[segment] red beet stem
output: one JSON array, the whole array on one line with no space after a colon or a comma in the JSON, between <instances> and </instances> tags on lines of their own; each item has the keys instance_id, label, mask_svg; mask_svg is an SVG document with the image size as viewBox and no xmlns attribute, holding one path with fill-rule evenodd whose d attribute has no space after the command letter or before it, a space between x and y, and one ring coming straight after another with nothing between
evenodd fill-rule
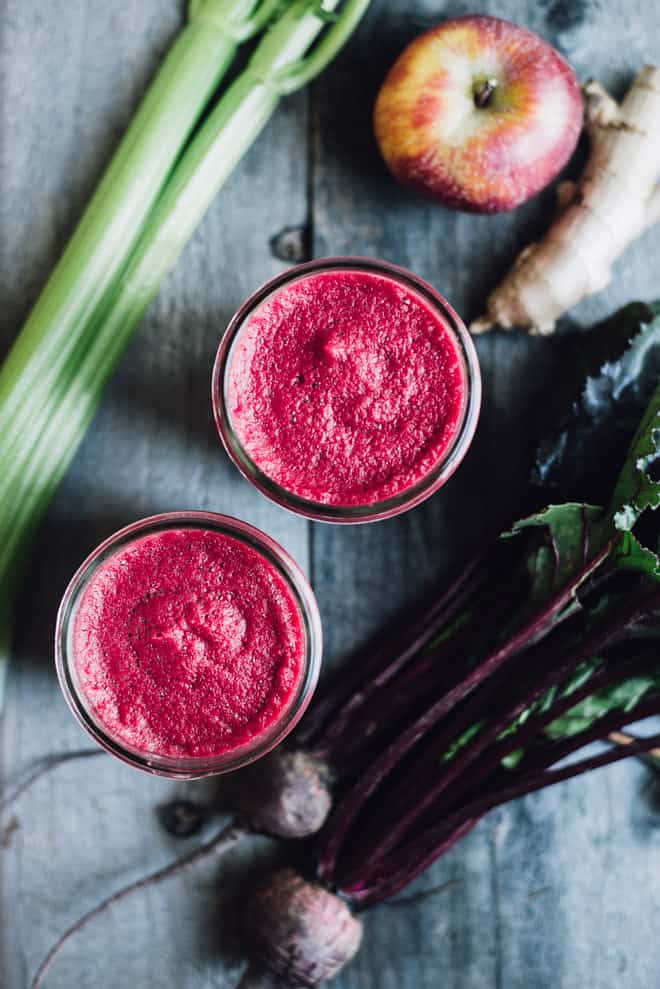
<instances>
[{"instance_id":1,"label":"red beet stem","mask_svg":"<svg viewBox=\"0 0 660 989\"><path fill-rule=\"evenodd\" d=\"M660 694L654 693L649 695L633 709L627 711L620 709L603 716L586 729L561 740L551 741L541 746L539 752L530 754L529 761L524 760L518 767L525 776L536 770L553 766L591 743L599 741L607 741L607 737L611 732L660 713Z\"/></svg>"},{"instance_id":2,"label":"red beet stem","mask_svg":"<svg viewBox=\"0 0 660 989\"><path fill-rule=\"evenodd\" d=\"M614 665L608 664L596 671L587 682L566 696L560 698L547 710L532 717L513 734L497 743L488 753L483 765L468 774L471 778L459 781L459 787L446 794L446 806L455 803L468 788L472 789L498 767L506 756L520 748L525 749L540 738L540 745L543 751L547 751L549 741L543 733L545 728L592 694L627 678L647 671L651 661L647 655L624 660ZM613 714L629 721L637 716L634 710L625 710L621 708ZM592 740L601 740L603 731L601 727ZM578 738L581 733L577 733L565 740ZM529 763L522 762L518 768L531 764L531 758ZM652 660L654 669L656 665L656 660ZM651 696L650 705L655 704Z\"/></svg>"},{"instance_id":3,"label":"red beet stem","mask_svg":"<svg viewBox=\"0 0 660 989\"><path fill-rule=\"evenodd\" d=\"M415 815L419 799L432 787L443 772L442 755L455 740L470 726L478 722L482 716L484 703L483 690L488 687L488 696L506 688L510 679L509 672L500 670L478 690L474 691L460 706L447 730L444 719L438 732L431 732L423 751L415 755L409 772L400 774L397 780L386 779L370 802L372 827L367 826L365 830L369 835L369 859L375 861L389 849L389 837L411 814ZM342 864L342 869L353 867L351 863L364 861L365 849L351 849L350 860ZM346 839L346 844L351 844L350 832ZM384 799L379 799L382 791Z\"/></svg>"},{"instance_id":4,"label":"red beet stem","mask_svg":"<svg viewBox=\"0 0 660 989\"><path fill-rule=\"evenodd\" d=\"M343 782L352 778L397 734L402 723L410 723L420 709L428 707L431 701L447 693L465 674L465 657L477 655L484 648L487 631L491 626L491 621L501 623L503 616L520 595L508 585L504 593L498 588L496 593L470 601L470 609L479 615L479 622L467 620L446 639L431 649L424 649L390 681L371 694L344 727L343 732L334 739L332 746L322 750L325 759L333 764L337 780Z\"/></svg>"},{"instance_id":5,"label":"red beet stem","mask_svg":"<svg viewBox=\"0 0 660 989\"><path fill-rule=\"evenodd\" d=\"M458 786L448 796L451 801L467 787L482 778L508 754L521 747L545 725L575 705L581 697L565 698L555 706L557 712L544 722L542 718L531 719L530 723L497 745L496 741L503 731L532 704L539 700L551 687L559 684L579 666L624 634L629 625L649 608L649 598L642 602L636 601L616 613L604 627L587 636L580 648L566 657L545 676L538 680L530 691L529 682L525 683L516 702L494 719L450 761L443 765L426 788L415 771L415 781L422 796L408 804L407 809L370 850L370 857L375 860L390 851L409 834L417 822L455 780ZM467 725L458 712L459 723L450 723L442 739L448 744L460 735ZM481 765L476 767L476 779L473 773L467 775L466 771L489 746L494 746ZM444 746L436 741L434 745L437 759ZM551 638L543 652L554 652ZM660 600L659 594L651 597L650 607ZM598 688L592 683L587 695ZM468 725L474 719L470 710Z\"/></svg>"},{"instance_id":6,"label":"red beet stem","mask_svg":"<svg viewBox=\"0 0 660 989\"><path fill-rule=\"evenodd\" d=\"M413 621L402 622L395 634L382 639L371 653L361 655L354 665L354 675L348 675L344 672L331 684L324 697L307 716L303 726L296 735L300 743L320 758L326 758L332 747L333 740L341 734L355 713L375 691L387 683L415 656L436 637L487 577L483 557L476 557L443 594L421 608Z\"/></svg>"},{"instance_id":7,"label":"red beet stem","mask_svg":"<svg viewBox=\"0 0 660 989\"><path fill-rule=\"evenodd\" d=\"M425 813L431 808L436 819L456 808L461 797L476 794L479 783L493 777L497 780L502 761L507 755L541 735L544 728L586 697L612 683L624 679L639 670L648 667L649 658L637 659L603 667L593 674L583 686L555 703L549 710L531 718L513 734L508 736L488 750L480 763L468 772L463 768L456 776L453 786L439 788L434 801L425 801ZM417 813L418 805L414 805L410 814L396 808L408 808L418 793L427 794L433 791L438 774L442 772L438 763L437 748L434 744L427 753L428 764L423 772L415 768L414 776L415 788L408 780L397 796L388 793L387 804L394 806L391 815L382 823L383 839L375 845L371 839L368 851L370 864L378 862L404 840L421 816ZM345 865L350 883L352 875L361 875L358 863L365 860L366 852L364 848L351 849L351 861ZM508 785L514 777L513 771L503 770L503 780ZM384 820L376 807L373 812L374 821ZM621 716L629 722L634 712L621 712ZM497 721L497 735L503 730L501 726L505 718ZM409 827L398 827L405 819L411 823ZM432 752L436 759L431 763L428 756ZM396 840L389 840L392 834L396 834ZM389 820L397 822L390 826Z\"/></svg>"},{"instance_id":8,"label":"red beet stem","mask_svg":"<svg viewBox=\"0 0 660 989\"><path fill-rule=\"evenodd\" d=\"M414 709L422 699L440 695L449 685L441 682L443 671L438 665L435 657L429 657L419 663L413 675L408 675L401 686L397 681L388 689L374 697L360 717L361 724L346 732L335 741L331 749L320 749L333 767L333 780L341 784L352 779L391 739L396 732L396 726L414 717Z\"/></svg>"},{"instance_id":9,"label":"red beet stem","mask_svg":"<svg viewBox=\"0 0 660 989\"><path fill-rule=\"evenodd\" d=\"M492 772L500 766L505 757L520 748L524 748L540 736L546 727L593 693L648 668L648 658L642 661L636 660L627 661L624 667L619 664L615 667L605 666L599 670L582 686L567 696L562 698L546 711L531 718L514 733L493 746L482 763L469 774L469 778L458 779L458 785L447 791L439 804L434 804L434 809L441 806L448 808L455 805L465 792L473 789ZM621 714L629 720L634 711L625 711L621 710Z\"/></svg>"},{"instance_id":10,"label":"red beet stem","mask_svg":"<svg viewBox=\"0 0 660 989\"><path fill-rule=\"evenodd\" d=\"M442 798L428 811L427 820L450 822L439 828L435 826L422 830L419 834L427 834L430 842L434 834L442 836L446 827L462 821L465 814L469 816L482 816L490 808L527 792L523 785L524 781L537 778L546 778L551 782L555 780L542 775L548 767L579 751L592 742L607 740L609 733L632 723L660 712L660 696L654 695L631 711L618 710L603 716L587 729L557 743L546 746L518 765L514 771L507 771L498 767L483 784L481 794L476 785L471 788L469 798L461 805L452 804L453 810L447 818L447 808ZM417 837L405 844L401 844L388 855L375 859L363 849L352 854L353 861L361 859L368 865L355 869L353 874L335 877L336 884L347 890L367 882L372 875L389 874L392 857L403 853L403 849L414 847ZM522 785L520 792L516 789L511 796L505 796L513 789ZM409 862L415 863L414 853L410 854Z\"/></svg>"},{"instance_id":11,"label":"red beet stem","mask_svg":"<svg viewBox=\"0 0 660 989\"><path fill-rule=\"evenodd\" d=\"M339 887L342 895L346 896L357 911L362 911L384 902L403 890L474 828L482 817L462 819L445 828L426 831L403 849L398 849L396 853L405 852L400 855L390 855L381 866L358 878L348 880Z\"/></svg>"},{"instance_id":12,"label":"red beet stem","mask_svg":"<svg viewBox=\"0 0 660 989\"><path fill-rule=\"evenodd\" d=\"M352 904L361 909L376 905L393 896L407 885L474 828L481 818L475 818L463 820L452 829L443 832L443 838L439 841L436 833L432 842L430 834L427 834L425 842L420 841L415 844L415 874L411 875L410 868L390 873L387 881L366 877L362 880L357 880L349 887L342 887L342 892L350 897ZM387 882L386 892L381 896L385 882Z\"/></svg>"},{"instance_id":13,"label":"red beet stem","mask_svg":"<svg viewBox=\"0 0 660 989\"><path fill-rule=\"evenodd\" d=\"M358 883L342 885L342 891L362 908L380 903L405 887L436 859L443 854L487 812L497 806L538 790L647 751L660 743L660 733L634 742L624 748L619 747L559 769L529 774L510 786L475 800L447 819L440 835L437 828L429 829L409 844L401 848L380 863L379 873L384 879L366 875Z\"/></svg>"},{"instance_id":14,"label":"red beet stem","mask_svg":"<svg viewBox=\"0 0 660 989\"><path fill-rule=\"evenodd\" d=\"M403 757L446 715L477 687L526 646L530 645L531 637L535 643L551 621L573 597L575 588L583 578L592 572L607 555L608 546L582 568L579 575L575 577L498 649L472 670L453 688L433 704L397 738L392 742L342 799L333 813L321 855L320 874L323 879L330 879L336 866L338 855L346 834L366 801Z\"/></svg>"}]
</instances>

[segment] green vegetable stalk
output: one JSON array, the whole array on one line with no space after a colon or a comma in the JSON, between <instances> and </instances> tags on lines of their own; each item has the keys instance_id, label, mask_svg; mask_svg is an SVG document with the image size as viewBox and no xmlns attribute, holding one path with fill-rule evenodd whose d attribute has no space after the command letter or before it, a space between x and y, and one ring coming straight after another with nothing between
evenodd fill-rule
<instances>
[{"instance_id":1,"label":"green vegetable stalk","mask_svg":"<svg viewBox=\"0 0 660 989\"><path fill-rule=\"evenodd\" d=\"M6 595L14 586L33 533L79 445L99 403L104 386L131 335L217 192L275 111L282 96L304 86L328 64L346 42L369 4L369 0L294 0L284 5L243 70L188 144L143 225L112 288L70 326L63 320L32 347L35 358L22 364L15 362L2 370L15 414L30 427L23 436L0 434L0 461L5 467L0 477L0 585ZM209 5L197 2L191 8L196 17ZM72 290L78 286L73 275L68 286ZM0 404L0 418L8 410Z\"/></svg>"},{"instance_id":2,"label":"green vegetable stalk","mask_svg":"<svg viewBox=\"0 0 660 989\"><path fill-rule=\"evenodd\" d=\"M255 10L255 0L191 0L188 21L175 40L88 205L60 259L0 370L0 543L5 561L0 568L0 707L10 641L13 600L37 520L34 516L16 529L15 514L20 507L20 480L29 481L38 452L44 426L56 413L58 399L66 389L94 315L108 302L147 217L211 96L232 62L239 43L264 26L273 11L273 0L266 0ZM64 473L57 461L56 443L48 457L54 479Z\"/></svg>"},{"instance_id":3,"label":"green vegetable stalk","mask_svg":"<svg viewBox=\"0 0 660 989\"><path fill-rule=\"evenodd\" d=\"M239 38L248 31L254 0L198 0L190 5L189 20L173 44L86 209L74 233L0 371L0 434L3 438L3 454L29 443L32 406L30 395L35 379L43 380L44 393L75 350L78 335L115 282L135 244L145 220L202 112L235 55Z\"/></svg>"}]
</instances>

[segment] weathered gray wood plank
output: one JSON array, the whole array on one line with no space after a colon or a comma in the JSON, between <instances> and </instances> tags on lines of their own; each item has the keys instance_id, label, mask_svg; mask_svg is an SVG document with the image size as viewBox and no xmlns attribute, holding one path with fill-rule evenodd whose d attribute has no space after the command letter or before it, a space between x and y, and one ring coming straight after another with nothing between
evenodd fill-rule
<instances>
[{"instance_id":1,"label":"weathered gray wood plank","mask_svg":"<svg viewBox=\"0 0 660 989\"><path fill-rule=\"evenodd\" d=\"M29 575L3 729L2 757L5 779L45 752L76 748L87 743L60 697L52 663L52 633L57 602L74 567L100 539L134 518L169 509L206 508L238 515L271 532L307 567L308 525L276 509L246 484L222 454L210 410L210 370L219 334L245 295L283 266L270 255L268 239L286 225L303 222L306 213L305 134L305 100L291 100L212 209L150 313L112 383L102 409L49 514ZM9 0L0 21L3 82L1 184L3 337L13 337L163 51L181 22L184 4L178 0L139 0L111 5L95 0L25 3ZM126 881L162 864L191 844L167 837L157 822L154 808L185 788L145 777L102 756L97 762L67 765L25 795L2 823L17 825L1 854L4 950L1 985L21 989L56 935L82 911ZM233 984L231 966L218 962L234 929L230 910L222 912L219 891L227 886L231 866L216 884L217 870L208 867L126 904L70 947L48 979L49 989L74 985L87 989L133 984L147 989L170 985L189 989ZM202 801L218 787L212 784L188 788Z\"/></svg>"},{"instance_id":2,"label":"weathered gray wood plank","mask_svg":"<svg viewBox=\"0 0 660 989\"><path fill-rule=\"evenodd\" d=\"M449 487L409 516L373 526L344 529L306 525L267 505L228 465L217 447L208 404L208 370L219 331L240 300L280 266L269 254L269 236L306 218L307 98L290 101L222 195L156 303L110 388L109 395L41 534L26 596L2 735L2 767L6 778L46 751L78 747L84 740L59 697L52 668L51 633L56 604L72 568L101 537L139 515L170 508L207 507L248 517L283 541L304 564L310 560L324 620L329 662L336 663L435 577L446 573L502 519L516 513L525 483L530 425L547 379L558 372L551 343L498 335L479 343L486 384L484 418L472 453ZM498 811L419 882L411 893L453 884L422 903L372 914L361 959L336 982L339 989L523 989L648 988L660 983L660 955L655 928L660 907L658 806L641 767L625 765ZM113 6L97 0L5 1L0 26L0 349L17 330L167 42L177 28L182 6L177 0L128 0ZM550 193L510 216L493 219L451 214L411 199L386 177L370 137L369 110L378 83L395 54L416 31L444 15L469 11L467 3L377 1L352 50L315 90L312 211L315 254L347 252L379 255L412 267L437 285L468 318L476 313L485 292L521 244L543 226L551 204ZM193 844L166 837L156 822L154 808L177 792L205 799L218 788L213 783L178 786L142 776L103 757L88 764L70 764L39 784L3 820L1 985L19 989L61 927L111 890ZM246 864L271 854L265 841L218 870L208 868L127 903L68 950L48 980L48 987L230 987L238 967L230 896ZM598 74L620 89L642 60L656 60L660 13L654 4L599 2L492 0L480 9L521 21L560 45L583 76ZM628 251L607 294L580 307L574 317L586 323L635 295L655 295L660 243L656 230Z\"/></svg>"},{"instance_id":3,"label":"weathered gray wood plank","mask_svg":"<svg viewBox=\"0 0 660 989\"><path fill-rule=\"evenodd\" d=\"M454 989L551 989L609 989L620 982L642 989L659 984L660 955L651 933L660 897L660 883L648 871L659 837L642 790L649 780L638 766L624 765L497 811L412 887L411 893L450 886L432 897L403 909L383 908L368 918L366 944L359 958L337 982L338 989L423 989L445 985ZM543 229L553 205L551 191L510 215L483 218L450 213L400 192L381 166L371 133L370 113L377 88L393 58L413 35L443 16L473 12L471 3L391 2L375 6L351 48L315 90L314 248L318 255L348 253L380 256L412 268L442 291L468 320L478 313L486 292L523 244ZM483 415L473 450L449 486L408 516L354 531L313 527L313 577L326 623L327 660L334 664L432 580L458 564L498 520L509 521L519 513L528 470L530 442L539 405L552 377L561 373L552 343L499 333L478 342L485 384ZM596 74L620 93L633 70L658 57L657 38L660 16L657 5L629 4L623 18L615 3L505 2L479 4L479 11L504 16L533 28L564 50L584 79ZM656 296L660 235L656 229L634 246L622 260L610 290L577 308L573 318L587 324L631 298Z\"/></svg>"}]
</instances>

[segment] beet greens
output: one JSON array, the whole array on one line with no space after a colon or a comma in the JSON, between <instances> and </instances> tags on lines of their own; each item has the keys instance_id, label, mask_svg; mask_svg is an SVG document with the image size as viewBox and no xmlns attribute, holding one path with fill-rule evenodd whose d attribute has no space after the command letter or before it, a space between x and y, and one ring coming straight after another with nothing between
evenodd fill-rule
<instances>
[{"instance_id":1,"label":"beet greens","mask_svg":"<svg viewBox=\"0 0 660 989\"><path fill-rule=\"evenodd\" d=\"M637 533L639 521L660 504L660 483L652 475L660 455L660 387L656 387L629 451L607 510L576 502L551 506L515 524L503 537L522 542L518 571L527 574L527 588L511 609L504 571L497 583L505 588L497 621L487 642L470 642L469 621L454 623L436 649L436 662L451 670L449 682L412 718L340 797L320 841L319 876L362 905L376 904L412 880L431 859L435 834L438 855L450 847L446 818L463 832L486 791L491 807L513 789L517 795L558 779L546 770L590 742L660 709L660 571L657 522L650 547L641 543ZM646 343L660 337L660 319L653 320L639 335ZM464 607L476 620L482 613L479 591ZM400 675L404 692L418 665L413 660ZM429 847L422 860L416 856L418 836L428 834ZM423 651L417 662L427 662Z\"/></svg>"}]
</instances>

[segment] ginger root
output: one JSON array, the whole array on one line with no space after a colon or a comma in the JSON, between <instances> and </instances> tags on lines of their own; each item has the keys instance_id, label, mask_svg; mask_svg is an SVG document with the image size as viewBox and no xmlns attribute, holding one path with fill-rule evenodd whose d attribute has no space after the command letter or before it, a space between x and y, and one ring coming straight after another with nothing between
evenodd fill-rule
<instances>
[{"instance_id":1,"label":"ginger root","mask_svg":"<svg viewBox=\"0 0 660 989\"><path fill-rule=\"evenodd\" d=\"M603 290L611 280L611 266L630 243L650 226L660 220L660 185L657 180L660 167L660 67L645 66L637 77L620 105L597 82L591 81L585 87L585 126L591 141L591 155L579 182L561 182L558 188L558 213L543 239L526 247L518 256L509 272L488 297L486 312L469 327L474 334L484 332L496 325L506 329L516 326L534 334L550 334L559 317L582 299Z\"/></svg>"}]
</instances>

